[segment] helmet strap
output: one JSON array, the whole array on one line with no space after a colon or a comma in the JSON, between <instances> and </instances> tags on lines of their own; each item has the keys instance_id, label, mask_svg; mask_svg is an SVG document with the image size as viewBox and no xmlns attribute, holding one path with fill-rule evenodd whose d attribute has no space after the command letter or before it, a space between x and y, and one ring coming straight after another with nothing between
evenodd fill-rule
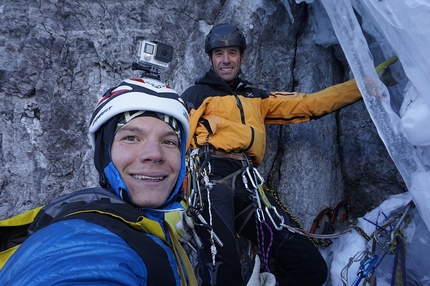
<instances>
[{"instance_id":1,"label":"helmet strap","mask_svg":"<svg viewBox=\"0 0 430 286\"><path fill-rule=\"evenodd\" d=\"M125 189L121 188L119 188L120 197L125 201L128 203L133 205L131 201L127 191Z\"/></svg>"},{"instance_id":2,"label":"helmet strap","mask_svg":"<svg viewBox=\"0 0 430 286\"><path fill-rule=\"evenodd\" d=\"M108 184L108 182L104 174L100 173L99 176L99 185L103 188L107 188Z\"/></svg>"}]
</instances>

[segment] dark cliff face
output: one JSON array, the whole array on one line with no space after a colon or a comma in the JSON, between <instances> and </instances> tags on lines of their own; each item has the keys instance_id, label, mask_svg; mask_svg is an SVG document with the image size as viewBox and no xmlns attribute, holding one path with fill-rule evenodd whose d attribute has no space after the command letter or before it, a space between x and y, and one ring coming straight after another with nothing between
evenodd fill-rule
<instances>
[{"instance_id":1,"label":"dark cliff face","mask_svg":"<svg viewBox=\"0 0 430 286\"><path fill-rule=\"evenodd\" d=\"M349 70L339 46L322 47L316 44L307 5L303 3L285 7L281 1L261 1L250 4L246 1L137 1L10 1L1 7L0 60L1 167L0 178L0 216L4 218L48 202L55 196L97 184L97 175L92 164L92 154L87 135L87 128L90 115L97 101L107 88L116 84L123 78L141 75L130 68L140 40L155 40L175 47L174 57L169 69L162 75L162 79L181 93L208 69L208 62L203 50L204 37L214 23L234 22L242 26L248 42L242 76L259 87L274 90L313 92L346 80ZM339 111L313 122L287 126L268 126L266 157L260 169L270 187L278 191L283 202L305 226L310 225L314 216L324 207L331 207L344 198L351 202L352 210L359 216L376 206L390 194L405 191L401 178L382 144L362 102L358 102Z\"/></svg>"}]
</instances>

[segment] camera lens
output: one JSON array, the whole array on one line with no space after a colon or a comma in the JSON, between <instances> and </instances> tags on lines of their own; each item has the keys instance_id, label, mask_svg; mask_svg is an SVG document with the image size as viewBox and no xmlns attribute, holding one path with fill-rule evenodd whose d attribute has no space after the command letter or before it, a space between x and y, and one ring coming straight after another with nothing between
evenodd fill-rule
<instances>
[{"instance_id":1,"label":"camera lens","mask_svg":"<svg viewBox=\"0 0 430 286\"><path fill-rule=\"evenodd\" d=\"M158 43L157 51L155 57L155 59L163 62L168 63L172 60L173 54L173 47L169 46L164 44Z\"/></svg>"}]
</instances>

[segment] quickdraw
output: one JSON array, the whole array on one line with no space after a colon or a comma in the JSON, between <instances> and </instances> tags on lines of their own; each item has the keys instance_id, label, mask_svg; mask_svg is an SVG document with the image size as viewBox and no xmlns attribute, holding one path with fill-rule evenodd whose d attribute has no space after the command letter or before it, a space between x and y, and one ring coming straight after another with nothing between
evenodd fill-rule
<instances>
[{"instance_id":1,"label":"quickdraw","mask_svg":"<svg viewBox=\"0 0 430 286\"><path fill-rule=\"evenodd\" d=\"M285 220L283 216L279 214L275 206L270 203L266 195L263 187L264 179L255 168L246 167L242 174L242 179L246 189L250 192L250 197L256 204L256 216L260 223L265 220L265 216L262 207L261 201L263 201L266 214L272 223L274 227L278 230L282 230ZM275 222L274 215L279 220L279 224ZM248 183L250 182L253 188L251 189Z\"/></svg>"},{"instance_id":2,"label":"quickdraw","mask_svg":"<svg viewBox=\"0 0 430 286\"><path fill-rule=\"evenodd\" d=\"M376 285L374 272L387 254L391 255L395 254L394 266L392 276L392 282L394 286L399 282L401 286L406 281L405 266L405 243L404 232L410 221L409 211L415 206L412 199L402 210L390 218L381 226L366 219L365 220L375 225L378 228L373 232L371 236L367 236L362 230L361 232L367 241L373 240L371 253L367 250L361 253L356 254L344 268L341 273L341 277L344 285L347 285L347 269L351 266L352 262L360 261L360 266L357 273L357 277L351 286L356 286L362 279L366 279L366 281L372 281L372 285ZM378 245L380 248L376 255Z\"/></svg>"},{"instance_id":3,"label":"quickdraw","mask_svg":"<svg viewBox=\"0 0 430 286\"><path fill-rule=\"evenodd\" d=\"M410 217L408 215L411 209L415 206L412 200L404 207L404 209L396 215L390 218L385 224L381 226L375 225L377 228L371 236L376 242L386 253L391 255L395 253L396 245L396 236L399 235L403 236L403 233L410 221ZM396 223L393 229L392 224Z\"/></svg>"},{"instance_id":4,"label":"quickdraw","mask_svg":"<svg viewBox=\"0 0 430 286\"><path fill-rule=\"evenodd\" d=\"M269 265L269 253L273 240L273 232L269 224L266 222L265 215L261 201L263 201L266 214L269 218L273 226L278 230L282 230L284 223L284 217L278 213L275 206L271 205L264 191L263 186L264 180L256 169L248 166L244 170L242 173L242 179L245 187L250 194L248 195L253 202L256 215L257 227L261 235L261 241L258 235L258 240L259 248L266 271L270 272ZM264 234L263 225L267 228L270 233L270 240L265 248ZM271 212L274 214L279 221L279 224L277 224Z\"/></svg>"},{"instance_id":5,"label":"quickdraw","mask_svg":"<svg viewBox=\"0 0 430 286\"><path fill-rule=\"evenodd\" d=\"M373 273L376 267L379 257L378 255L373 255L367 250L365 250L356 254L354 257L350 258L349 263L342 269L341 274L341 278L343 285L347 285L348 270L351 265L355 262L360 262L359 268L357 272L357 277L350 286L358 286L360 282L361 282L363 278L369 278Z\"/></svg>"}]
</instances>

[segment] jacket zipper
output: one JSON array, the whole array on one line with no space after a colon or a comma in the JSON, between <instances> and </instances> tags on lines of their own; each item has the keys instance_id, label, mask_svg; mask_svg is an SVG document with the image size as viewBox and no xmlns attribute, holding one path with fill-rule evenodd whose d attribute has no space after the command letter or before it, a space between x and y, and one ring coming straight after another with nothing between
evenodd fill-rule
<instances>
[{"instance_id":1,"label":"jacket zipper","mask_svg":"<svg viewBox=\"0 0 430 286\"><path fill-rule=\"evenodd\" d=\"M243 84L241 83L239 83L234 92L235 93L233 93L236 100L237 105L239 109L240 113L241 120L242 124L246 125L245 118L245 117L242 104L239 98L238 98L236 90Z\"/></svg>"},{"instance_id":2,"label":"jacket zipper","mask_svg":"<svg viewBox=\"0 0 430 286\"><path fill-rule=\"evenodd\" d=\"M246 125L244 113L242 104L236 93L234 93L234 94L238 108L239 108L241 120L242 124Z\"/></svg>"},{"instance_id":3,"label":"jacket zipper","mask_svg":"<svg viewBox=\"0 0 430 286\"><path fill-rule=\"evenodd\" d=\"M242 103L237 94L236 91L233 93L236 100L236 102L240 112L240 115L242 124L246 125L245 117ZM251 136L249 144L246 148L241 151L245 152L248 151L252 146L254 142L254 130L251 126L247 126L249 127L251 132ZM241 83L237 86L236 90L243 84Z\"/></svg>"}]
</instances>

